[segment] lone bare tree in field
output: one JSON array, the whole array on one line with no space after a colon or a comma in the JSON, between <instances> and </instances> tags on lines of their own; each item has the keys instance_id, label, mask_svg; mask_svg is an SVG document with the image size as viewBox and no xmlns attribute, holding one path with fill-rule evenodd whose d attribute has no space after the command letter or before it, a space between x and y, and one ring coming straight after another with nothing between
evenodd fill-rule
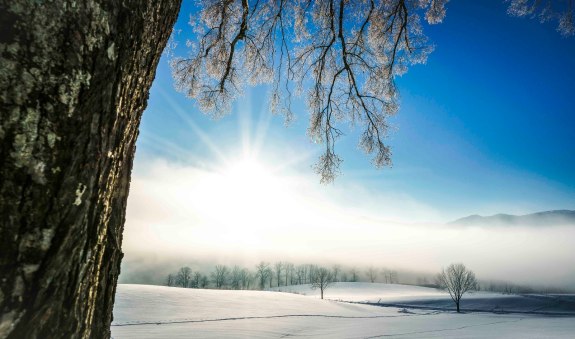
<instances>
[{"instance_id":1,"label":"lone bare tree in field","mask_svg":"<svg viewBox=\"0 0 575 339\"><path fill-rule=\"evenodd\" d=\"M333 282L333 274L329 269L322 267L315 269L311 284L311 289L320 289L321 300L324 296L324 292Z\"/></svg>"},{"instance_id":2,"label":"lone bare tree in field","mask_svg":"<svg viewBox=\"0 0 575 339\"><path fill-rule=\"evenodd\" d=\"M476 288L477 282L475 275L472 271L467 269L463 264L451 264L439 274L438 279L441 286L447 289L452 299L456 305L457 312L460 312L460 302L463 295L468 291Z\"/></svg>"}]
</instances>

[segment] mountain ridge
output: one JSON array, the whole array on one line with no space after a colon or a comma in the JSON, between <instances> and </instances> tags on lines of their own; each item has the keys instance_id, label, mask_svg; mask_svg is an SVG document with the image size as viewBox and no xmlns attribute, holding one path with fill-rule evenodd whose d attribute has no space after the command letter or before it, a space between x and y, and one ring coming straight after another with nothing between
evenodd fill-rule
<instances>
[{"instance_id":1,"label":"mountain ridge","mask_svg":"<svg viewBox=\"0 0 575 339\"><path fill-rule=\"evenodd\" d=\"M575 210L552 210L522 215L503 214L503 213L487 216L483 216L475 214L452 221L447 223L447 225L468 226L544 226L575 225Z\"/></svg>"}]
</instances>

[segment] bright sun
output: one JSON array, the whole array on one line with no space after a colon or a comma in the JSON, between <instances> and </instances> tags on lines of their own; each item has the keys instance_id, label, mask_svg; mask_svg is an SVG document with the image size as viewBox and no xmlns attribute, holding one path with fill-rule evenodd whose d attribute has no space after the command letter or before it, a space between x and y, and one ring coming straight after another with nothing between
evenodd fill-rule
<instances>
[{"instance_id":1,"label":"bright sun","mask_svg":"<svg viewBox=\"0 0 575 339\"><path fill-rule=\"evenodd\" d=\"M281 176L277 175L272 169L254 158L244 158L236 162L232 163L221 172L224 186L222 191L232 199L229 203L239 210L237 214L252 218L270 213L278 208L278 204L281 204L289 194L285 183Z\"/></svg>"},{"instance_id":2,"label":"bright sun","mask_svg":"<svg viewBox=\"0 0 575 339\"><path fill-rule=\"evenodd\" d=\"M244 158L230 165L222 171L225 180L240 185L238 188L247 188L258 189L268 184L270 180L274 180L271 170L267 168L256 159L250 158Z\"/></svg>"},{"instance_id":3,"label":"bright sun","mask_svg":"<svg viewBox=\"0 0 575 339\"><path fill-rule=\"evenodd\" d=\"M254 158L244 158L231 163L217 172L210 185L209 193L205 195L204 203L210 206L206 209L213 211L212 215L218 222L220 228L217 232L222 233L232 241L251 245L255 245L263 232L270 228L270 223L292 199L290 191L282 177L274 173L273 169Z\"/></svg>"}]
</instances>

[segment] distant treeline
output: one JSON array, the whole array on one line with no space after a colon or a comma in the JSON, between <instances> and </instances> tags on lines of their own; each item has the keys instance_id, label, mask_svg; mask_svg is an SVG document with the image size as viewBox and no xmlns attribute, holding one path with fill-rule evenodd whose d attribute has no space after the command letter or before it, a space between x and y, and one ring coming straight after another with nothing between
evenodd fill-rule
<instances>
[{"instance_id":1,"label":"distant treeline","mask_svg":"<svg viewBox=\"0 0 575 339\"><path fill-rule=\"evenodd\" d=\"M486 281L481 282L479 286L481 290L493 292L505 293L512 294L530 294L535 293L548 294L552 294L573 293L573 290L568 290L561 288L556 287L540 286L531 286L516 284L508 282L501 282Z\"/></svg>"},{"instance_id":2,"label":"distant treeline","mask_svg":"<svg viewBox=\"0 0 575 339\"><path fill-rule=\"evenodd\" d=\"M242 267L238 265L216 265L210 270L195 270L187 266L183 266L176 271L167 275L164 284L168 286L188 288L221 289L250 290L262 290L275 287L306 284L313 284L316 280L317 273L322 269L327 269L330 273L329 278L331 282L364 282L414 285L433 288L442 288L437 276L422 274L418 277L413 278L413 273L403 279L397 270L385 268L370 267L361 269L339 265L326 266L311 264L301 264L297 265L283 261L274 263L262 262L252 267ZM513 294L534 293L552 294L557 293L572 293L572 291L554 287L527 286L503 281L479 281L475 290Z\"/></svg>"},{"instance_id":3,"label":"distant treeline","mask_svg":"<svg viewBox=\"0 0 575 339\"><path fill-rule=\"evenodd\" d=\"M328 268L319 265L309 264L295 265L288 262L279 262L273 263L261 262L252 268L236 266L216 265L209 273L183 266L176 272L167 275L165 283L168 286L174 286L188 288L244 289L261 289L293 285L310 284L315 283L317 274L322 270L328 270L330 282L368 282L401 283L398 272L390 269L378 269L371 267L362 271L356 268L344 268L339 265L334 265Z\"/></svg>"}]
</instances>

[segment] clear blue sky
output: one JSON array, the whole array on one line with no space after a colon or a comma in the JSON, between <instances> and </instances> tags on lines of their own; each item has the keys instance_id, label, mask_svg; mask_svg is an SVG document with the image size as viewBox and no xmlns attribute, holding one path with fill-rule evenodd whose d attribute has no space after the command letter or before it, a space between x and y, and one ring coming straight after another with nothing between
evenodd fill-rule
<instances>
[{"instance_id":1,"label":"clear blue sky","mask_svg":"<svg viewBox=\"0 0 575 339\"><path fill-rule=\"evenodd\" d=\"M336 151L343 157L342 174L333 185L353 184L375 191L406 195L439 211L445 220L469 214L526 213L552 209L575 209L575 38L563 38L555 30L555 23L541 24L534 20L509 17L502 1L454 1L449 3L445 23L424 28L436 49L430 56L427 64L412 67L407 74L397 80L401 96L401 109L392 122L397 128L388 140L393 148L393 167L377 170L371 166L370 159L357 149L357 132L344 127L345 134L336 145ZM134 171L142 171L153 157L200 167L209 167L220 161L218 153L228 158L240 153L247 137L272 162L304 154L312 154L291 166L309 180L319 181L310 168L323 147L311 143L305 135L308 114L301 103L296 103L297 122L286 128L281 117L273 117L267 112L266 87L250 89L238 102L230 116L214 121L200 112L192 101L174 90L167 58L165 55L160 62L147 109L143 117ZM176 28L183 30L178 39L181 47L191 29L187 24L190 12L189 1L185 1Z\"/></svg>"}]
</instances>

